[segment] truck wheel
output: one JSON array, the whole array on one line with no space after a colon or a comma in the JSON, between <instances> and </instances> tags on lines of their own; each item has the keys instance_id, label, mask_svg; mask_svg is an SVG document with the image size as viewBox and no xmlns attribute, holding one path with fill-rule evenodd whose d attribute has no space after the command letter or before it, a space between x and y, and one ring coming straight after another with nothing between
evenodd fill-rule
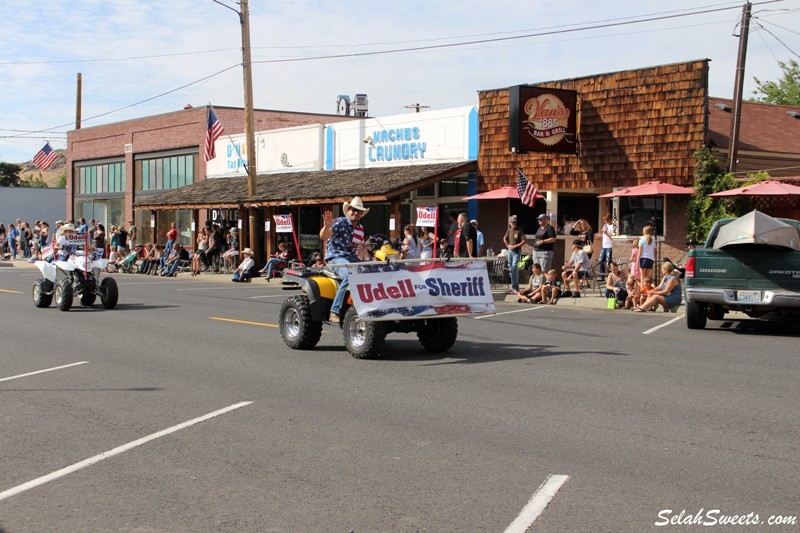
<instances>
[{"instance_id":1,"label":"truck wheel","mask_svg":"<svg viewBox=\"0 0 800 533\"><path fill-rule=\"evenodd\" d=\"M449 317L448 318L432 319L426 321L422 321L417 333L418 338L424 348L429 352L440 353L447 351L452 347L456 340L458 332L458 322L456 317Z\"/></svg>"},{"instance_id":2,"label":"truck wheel","mask_svg":"<svg viewBox=\"0 0 800 533\"><path fill-rule=\"evenodd\" d=\"M53 283L46 279L39 279L34 283L33 290L33 297L34 303L37 308L46 308L50 306L53 298Z\"/></svg>"},{"instance_id":3,"label":"truck wheel","mask_svg":"<svg viewBox=\"0 0 800 533\"><path fill-rule=\"evenodd\" d=\"M322 333L322 322L313 321L309 299L304 295L297 295L289 298L283 302L279 315L279 327L281 335L286 345L293 349L307 350L315 347L319 341Z\"/></svg>"},{"instance_id":4,"label":"truck wheel","mask_svg":"<svg viewBox=\"0 0 800 533\"><path fill-rule=\"evenodd\" d=\"M377 358L381 353L385 342L386 332L385 325L379 322L371 321L364 321L359 318L355 308L351 306L345 314L343 322L343 331L344 341L347 349L352 356L358 359Z\"/></svg>"},{"instance_id":5,"label":"truck wheel","mask_svg":"<svg viewBox=\"0 0 800 533\"><path fill-rule=\"evenodd\" d=\"M115 279L111 278L104 278L100 284L101 303L105 309L112 309L117 305L118 299L118 287Z\"/></svg>"},{"instance_id":6,"label":"truck wheel","mask_svg":"<svg viewBox=\"0 0 800 533\"><path fill-rule=\"evenodd\" d=\"M72 281L69 277L61 280L55 287L54 296L56 305L60 311L69 311L73 302L73 292Z\"/></svg>"},{"instance_id":7,"label":"truck wheel","mask_svg":"<svg viewBox=\"0 0 800 533\"><path fill-rule=\"evenodd\" d=\"M717 306L709 306L707 313L707 318L711 320L723 320L725 315L725 311L721 307Z\"/></svg>"},{"instance_id":8,"label":"truck wheel","mask_svg":"<svg viewBox=\"0 0 800 533\"><path fill-rule=\"evenodd\" d=\"M688 329L704 329L707 322L707 308L706 304L690 301L686 301L686 322Z\"/></svg>"},{"instance_id":9,"label":"truck wheel","mask_svg":"<svg viewBox=\"0 0 800 533\"><path fill-rule=\"evenodd\" d=\"M80 295L80 302L82 306L87 307L91 307L95 303L96 299L96 295L94 292L88 293L86 292Z\"/></svg>"}]
</instances>

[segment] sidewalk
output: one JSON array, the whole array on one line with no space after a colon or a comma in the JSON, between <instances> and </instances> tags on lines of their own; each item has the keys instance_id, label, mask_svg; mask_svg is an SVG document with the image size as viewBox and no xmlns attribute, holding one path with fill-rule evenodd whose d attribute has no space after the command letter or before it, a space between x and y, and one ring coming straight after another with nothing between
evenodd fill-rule
<instances>
[{"instance_id":1,"label":"sidewalk","mask_svg":"<svg viewBox=\"0 0 800 533\"><path fill-rule=\"evenodd\" d=\"M570 298L572 297L561 298L557 301L556 306L561 307L607 310L607 300L603 295L603 289L595 290L591 288L582 290L580 298ZM501 302L509 304L514 304L523 307L533 305L526 303L517 303L518 297L515 295L508 295L507 288L503 290L493 289L492 293L496 302ZM682 302L678 309L678 313L682 312L684 305ZM664 312L660 310L656 312Z\"/></svg>"}]
</instances>

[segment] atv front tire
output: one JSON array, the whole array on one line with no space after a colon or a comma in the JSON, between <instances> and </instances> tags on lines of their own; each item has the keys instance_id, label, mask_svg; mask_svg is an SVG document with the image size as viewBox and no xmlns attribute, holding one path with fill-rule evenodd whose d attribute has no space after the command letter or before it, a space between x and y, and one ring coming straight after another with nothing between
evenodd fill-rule
<instances>
[{"instance_id":1,"label":"atv front tire","mask_svg":"<svg viewBox=\"0 0 800 533\"><path fill-rule=\"evenodd\" d=\"M46 279L39 279L34 283L33 290L33 299L34 303L37 308L46 308L51 305L53 297L53 291L54 287L52 282Z\"/></svg>"},{"instance_id":2,"label":"atv front tire","mask_svg":"<svg viewBox=\"0 0 800 533\"><path fill-rule=\"evenodd\" d=\"M422 322L417 331L417 335L420 342L425 349L430 352L439 353L445 352L451 348L457 339L458 331L458 325L457 318L453 317L433 319Z\"/></svg>"},{"instance_id":3,"label":"atv front tire","mask_svg":"<svg viewBox=\"0 0 800 533\"><path fill-rule=\"evenodd\" d=\"M350 307L345 314L342 326L345 345L350 354L357 359L362 359L375 358L380 356L385 343L386 331L385 325L380 322L372 321L364 321L359 318L357 313L355 307Z\"/></svg>"},{"instance_id":4,"label":"atv front tire","mask_svg":"<svg viewBox=\"0 0 800 533\"><path fill-rule=\"evenodd\" d=\"M322 330L322 322L314 321L312 317L310 303L308 297L304 295L296 295L284 300L279 313L279 330L286 345L293 349L307 350L315 347L321 338Z\"/></svg>"},{"instance_id":5,"label":"atv front tire","mask_svg":"<svg viewBox=\"0 0 800 533\"><path fill-rule=\"evenodd\" d=\"M87 307L91 307L95 303L96 299L96 294L93 292L89 292L81 294L80 298L80 302L82 306Z\"/></svg>"},{"instance_id":6,"label":"atv front tire","mask_svg":"<svg viewBox=\"0 0 800 533\"><path fill-rule=\"evenodd\" d=\"M117 305L118 299L118 288L116 280L113 278L104 278L100 284L101 303L105 309L112 309Z\"/></svg>"},{"instance_id":7,"label":"atv front tire","mask_svg":"<svg viewBox=\"0 0 800 533\"><path fill-rule=\"evenodd\" d=\"M59 283L55 286L54 295L55 303L59 310L65 312L71 309L73 301L73 291L72 280L69 278L65 278L58 282Z\"/></svg>"}]
</instances>

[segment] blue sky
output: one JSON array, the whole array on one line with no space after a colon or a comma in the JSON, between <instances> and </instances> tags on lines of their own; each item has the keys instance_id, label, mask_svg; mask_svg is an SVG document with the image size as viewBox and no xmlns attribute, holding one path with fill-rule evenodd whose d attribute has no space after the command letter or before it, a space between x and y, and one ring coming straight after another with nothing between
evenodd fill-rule
<instances>
[{"instance_id":1,"label":"blue sky","mask_svg":"<svg viewBox=\"0 0 800 533\"><path fill-rule=\"evenodd\" d=\"M478 104L476 91L705 58L712 59L709 83L711 96L732 98L738 40L734 35L741 16L742 1L690 0L557 0L445 0L390 2L332 2L317 0L270 1L251 0L251 40L254 61L296 60L253 64L255 104L258 108L335 113L337 94L368 93L370 116L381 116L412 112L403 107L418 102L436 109ZM77 72L83 73L83 127L181 109L185 104L242 106L241 44L238 15L211 0L58 0L46 4L25 0L0 0L3 22L0 32L0 161L27 162L47 139L54 148L65 148L66 131L74 127ZM747 57L745 95L749 96L755 87L753 77L773 81L782 75L777 62L797 58L800 48L800 0L755 3ZM655 17L674 17L656 21L454 47L358 57L297 61L303 58L401 49L525 35ZM170 91L168 95L112 113L108 113ZM182 89L176 89L231 67L228 71ZM685 12L719 9L707 14L677 17Z\"/></svg>"}]
</instances>

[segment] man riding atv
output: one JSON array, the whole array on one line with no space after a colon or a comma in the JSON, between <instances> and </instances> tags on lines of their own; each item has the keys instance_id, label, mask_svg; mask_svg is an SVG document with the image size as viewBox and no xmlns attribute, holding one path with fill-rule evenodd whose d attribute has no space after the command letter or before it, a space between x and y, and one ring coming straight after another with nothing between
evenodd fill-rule
<instances>
[{"instance_id":1,"label":"man riding atv","mask_svg":"<svg viewBox=\"0 0 800 533\"><path fill-rule=\"evenodd\" d=\"M329 322L336 324L341 322L340 312L347 292L349 288L347 266L336 267L336 265L356 262L362 259L366 259L368 253L365 246L365 234L364 229L360 222L361 218L367 214L369 209L365 208L360 197L356 196L350 202L344 201L343 206L344 216L334 219L331 211L325 211L323 215L323 226L319 234L321 240L326 240L326 254L325 259L329 266L342 280L339 285L331 307Z\"/></svg>"}]
</instances>

